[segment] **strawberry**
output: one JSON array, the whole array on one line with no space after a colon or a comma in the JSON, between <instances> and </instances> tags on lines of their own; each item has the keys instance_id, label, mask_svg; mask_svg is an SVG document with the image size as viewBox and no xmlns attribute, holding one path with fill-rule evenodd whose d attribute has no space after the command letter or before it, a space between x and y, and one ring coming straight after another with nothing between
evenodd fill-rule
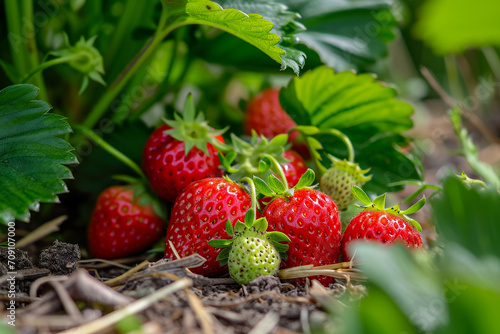
<instances>
[{"instance_id":1,"label":"strawberry","mask_svg":"<svg viewBox=\"0 0 500 334\"><path fill-rule=\"evenodd\" d=\"M369 170L361 170L358 164L345 160L339 160L330 155L328 156L332 161L332 166L321 176L320 185L321 190L332 198L335 202L340 210L345 210L354 199L351 189L353 185L360 187L370 180L372 175L368 176L363 175Z\"/></svg>"},{"instance_id":2,"label":"strawberry","mask_svg":"<svg viewBox=\"0 0 500 334\"><path fill-rule=\"evenodd\" d=\"M178 197L172 209L166 237L165 258L172 260L177 258L169 244L170 240L179 256L183 257L197 252L207 260L202 266L190 269L195 273L205 275L215 275L223 273L228 269L218 265L216 258L220 251L209 246L208 241L214 238L227 237L225 226L227 220L234 223L238 220L243 220L246 212L251 206L250 196L234 182L221 178L208 178L193 183L184 190Z\"/></svg>"},{"instance_id":3,"label":"strawberry","mask_svg":"<svg viewBox=\"0 0 500 334\"><path fill-rule=\"evenodd\" d=\"M244 123L244 131L246 135L251 135L253 130L269 139L281 134L287 133L297 125L282 107L279 101L279 89L270 88L263 91L252 99L247 106ZM304 144L299 132L295 131L290 134L290 140L293 144L293 149L300 153L304 157L308 158L310 155L306 145Z\"/></svg>"},{"instance_id":4,"label":"strawberry","mask_svg":"<svg viewBox=\"0 0 500 334\"><path fill-rule=\"evenodd\" d=\"M297 152L287 149L286 151L288 136L285 134L278 135L270 140L263 136L258 137L254 131L249 143L232 134L232 143L233 151L225 157L221 155L220 160L223 167L230 175L231 179L238 181L244 177L250 177L257 176L264 178L271 173L267 168L262 168L261 161L263 157L271 157L279 163L285 174L286 179L289 184L293 186L297 183L301 176L308 170L305 161ZM233 161L237 163L232 165Z\"/></svg>"},{"instance_id":5,"label":"strawberry","mask_svg":"<svg viewBox=\"0 0 500 334\"><path fill-rule=\"evenodd\" d=\"M298 182L301 176L306 172L308 168L305 162L301 156L295 151L290 149L283 152L282 157L288 161L280 163L281 167L282 167L287 181L290 187L295 186Z\"/></svg>"},{"instance_id":6,"label":"strawberry","mask_svg":"<svg viewBox=\"0 0 500 334\"><path fill-rule=\"evenodd\" d=\"M161 197L173 203L181 191L193 182L204 178L222 176L222 172L219 168L219 161L218 154L219 150L227 148L221 135L225 130L214 131L209 127L201 113L195 118L194 104L190 95L184 106L183 118L177 115L174 120L165 120L165 124L155 130L149 138L143 150L142 168L148 178L152 189Z\"/></svg>"},{"instance_id":7,"label":"strawberry","mask_svg":"<svg viewBox=\"0 0 500 334\"><path fill-rule=\"evenodd\" d=\"M88 230L88 237L91 254L95 257L107 259L112 259L119 258L135 254L145 250L163 235L165 227L165 221L154 210L154 204L149 196L141 192L135 187L113 186L103 191L98 198L94 209L92 215Z\"/></svg>"},{"instance_id":8,"label":"strawberry","mask_svg":"<svg viewBox=\"0 0 500 334\"><path fill-rule=\"evenodd\" d=\"M268 225L266 218L255 219L255 213L254 209L249 209L245 215L245 223L237 221L233 230L232 223L228 220L226 223L226 233L234 239L214 239L209 242L210 245L217 248L225 248L217 258L221 265L228 265L230 276L237 282L241 284L246 284L257 277L269 275L273 276L278 273L282 256L286 256L288 245L280 244L279 241L291 241L286 235L280 232L266 232Z\"/></svg>"},{"instance_id":9,"label":"strawberry","mask_svg":"<svg viewBox=\"0 0 500 334\"><path fill-rule=\"evenodd\" d=\"M353 186L352 191L355 197L363 203L365 210L360 213L351 220L344 232L341 243L341 250L343 261L350 261L351 258L348 253L348 247L351 242L357 240L371 240L387 245L399 242L403 244L409 249L416 249L421 248L423 244L419 232L421 228L418 222L407 217L406 215L418 211L425 203L425 197L406 210L401 212L398 204L390 208L385 208L385 194L378 197L372 202L360 187Z\"/></svg>"},{"instance_id":10,"label":"strawberry","mask_svg":"<svg viewBox=\"0 0 500 334\"><path fill-rule=\"evenodd\" d=\"M282 262L281 269L310 264L318 266L337 263L339 258L339 249L341 237L341 225L338 208L332 199L322 192L307 187L315 180L314 172L309 169L301 178L295 187L289 189L277 178L273 175L269 176L267 184L256 176L254 180L256 187L263 195L275 198L265 209L263 215L269 223L269 230L284 232L291 240L288 252L288 259ZM322 276L318 279L325 285L334 282L333 278Z\"/></svg>"}]
</instances>

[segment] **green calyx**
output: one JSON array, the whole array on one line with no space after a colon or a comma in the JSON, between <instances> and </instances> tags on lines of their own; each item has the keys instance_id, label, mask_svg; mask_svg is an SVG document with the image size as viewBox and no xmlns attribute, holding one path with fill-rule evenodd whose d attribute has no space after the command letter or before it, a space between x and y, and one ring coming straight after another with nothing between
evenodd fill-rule
<instances>
[{"instance_id":1,"label":"green calyx","mask_svg":"<svg viewBox=\"0 0 500 334\"><path fill-rule=\"evenodd\" d=\"M282 134L276 136L270 140L263 136L258 136L256 132L252 130L252 135L249 143L233 134L231 135L232 143L232 151L225 155L219 154L219 159L223 167L230 175L233 180L238 181L245 177L251 177L255 175L263 177L269 174L269 167L265 168L261 163L262 157L272 157L278 163L284 163L289 161L281 156L287 146L288 135Z\"/></svg>"},{"instance_id":2,"label":"green calyx","mask_svg":"<svg viewBox=\"0 0 500 334\"><path fill-rule=\"evenodd\" d=\"M217 257L220 265L228 265L231 277L241 284L245 284L258 276L267 275L273 275L277 274L282 258L286 258L286 252L289 246L280 242L290 242L290 240L284 233L274 231L270 232L266 232L268 225L266 218L255 219L255 213L254 209L249 209L245 215L245 223L237 221L234 228L229 220L226 223L226 230L228 234L233 239L215 239L208 242L212 247L219 248L224 248Z\"/></svg>"},{"instance_id":3,"label":"green calyx","mask_svg":"<svg viewBox=\"0 0 500 334\"><path fill-rule=\"evenodd\" d=\"M187 155L193 147L196 147L207 155L210 155L207 145L210 144L220 151L226 152L231 148L219 141L216 137L227 131L228 127L220 130L215 130L210 127L204 116L201 112L196 115L192 94L189 94L184 105L182 117L178 114L174 115L175 120L165 120L163 121L173 129L166 130L165 133L170 135L177 140L184 142L185 146L185 154Z\"/></svg>"},{"instance_id":4,"label":"green calyx","mask_svg":"<svg viewBox=\"0 0 500 334\"><path fill-rule=\"evenodd\" d=\"M301 177L297 183L293 188L290 188L274 175L269 175L266 182L262 179L256 176L253 177L254 184L258 192L265 197L272 197L273 199L279 197L290 197L294 195L295 190L306 188L312 185L315 180L315 174L312 169L308 169Z\"/></svg>"},{"instance_id":5,"label":"green calyx","mask_svg":"<svg viewBox=\"0 0 500 334\"><path fill-rule=\"evenodd\" d=\"M365 205L359 205L357 206L366 210L383 211L393 214L402 218L413 225L414 225L417 230L421 232L422 230L421 225L415 220L407 216L416 212L424 206L426 201L426 197L424 196L417 202L405 210L401 210L398 204L388 208L385 207L386 195L385 193L379 196L372 201L364 191L360 187L353 185L351 188L352 193L356 199L363 203Z\"/></svg>"},{"instance_id":6,"label":"green calyx","mask_svg":"<svg viewBox=\"0 0 500 334\"><path fill-rule=\"evenodd\" d=\"M88 84L90 79L104 85L106 85L102 77L104 73L103 59L100 53L93 45L97 37L95 36L86 41L82 36L78 42L73 46L70 45L67 35L65 35L65 45L66 47L60 50L53 51L49 54L62 58L67 59L67 63L72 67L85 75L80 89L80 93L84 91Z\"/></svg>"}]
</instances>

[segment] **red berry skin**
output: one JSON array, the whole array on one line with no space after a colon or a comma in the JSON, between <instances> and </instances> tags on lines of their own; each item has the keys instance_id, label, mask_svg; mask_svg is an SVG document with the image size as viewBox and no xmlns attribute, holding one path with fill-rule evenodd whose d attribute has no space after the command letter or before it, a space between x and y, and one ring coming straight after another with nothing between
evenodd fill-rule
<instances>
[{"instance_id":1,"label":"red berry skin","mask_svg":"<svg viewBox=\"0 0 500 334\"><path fill-rule=\"evenodd\" d=\"M253 128L259 135L262 135L269 139L273 138L277 135L286 133L297 125L281 106L279 100L279 89L271 88L263 91L251 100L246 109L244 125L244 131L246 135L250 136ZM297 151L303 156L309 158L310 154L305 144L298 143L297 139L299 132L295 131L290 134L289 141L293 143L293 149Z\"/></svg>"},{"instance_id":2,"label":"red berry skin","mask_svg":"<svg viewBox=\"0 0 500 334\"><path fill-rule=\"evenodd\" d=\"M417 229L402 218L390 213L383 211L378 211L368 210L360 213L351 220L344 232L341 243L342 260L347 261L351 261L347 253L347 248L350 242L361 239L377 241L377 242L388 245L396 242L400 242L410 249L416 249L422 247L423 243L420 235Z\"/></svg>"},{"instance_id":3,"label":"red berry skin","mask_svg":"<svg viewBox=\"0 0 500 334\"><path fill-rule=\"evenodd\" d=\"M185 151L185 143L177 140L170 135L163 132L172 128L166 124L164 124L153 132L146 143L143 153L142 164L142 168L149 180L152 189L161 197L170 202L174 202L178 195L192 182L206 178L222 176L223 171L218 168L220 164L218 156L218 150L208 143L207 145L209 154L208 156L203 152L194 146L186 156ZM219 141L224 142L222 136L216 136Z\"/></svg>"},{"instance_id":4,"label":"red berry skin","mask_svg":"<svg viewBox=\"0 0 500 334\"><path fill-rule=\"evenodd\" d=\"M308 168L305 162L301 156L296 152L292 150L287 150L281 155L286 159L291 161L284 163L279 164L282 166L287 181L290 188L296 185L302 175L306 172Z\"/></svg>"},{"instance_id":5,"label":"red berry skin","mask_svg":"<svg viewBox=\"0 0 500 334\"><path fill-rule=\"evenodd\" d=\"M214 238L219 239L230 239L224 227L228 218L234 226L237 220L244 221L245 212L251 207L250 196L236 184L221 178L208 178L193 183L184 190L177 198L172 210L166 237L165 258L170 260L177 259L169 244L170 240L181 258L197 252L207 260L202 266L190 269L193 273L210 276L227 273L227 266L221 267L216 259L221 250L208 245L208 241Z\"/></svg>"},{"instance_id":6,"label":"red berry skin","mask_svg":"<svg viewBox=\"0 0 500 334\"><path fill-rule=\"evenodd\" d=\"M138 203L138 198L133 199L134 191L120 186L114 186L103 191L98 198L94 208L88 230L88 236L90 251L94 257L106 259L113 259L120 258L135 254L145 250L163 235L165 228L165 221L159 217L153 210L152 205L143 206Z\"/></svg>"},{"instance_id":7,"label":"red berry skin","mask_svg":"<svg viewBox=\"0 0 500 334\"><path fill-rule=\"evenodd\" d=\"M284 232L290 239L288 253L288 259L282 261L281 269L310 264L318 266L337 263L339 259L339 249L341 237L341 223L338 209L335 203L325 194L313 189L305 188L294 191L294 196L287 198L278 198L271 202L264 211L264 215L268 221L269 225L268 230ZM325 286L334 282L333 278L325 276L311 277L317 279Z\"/></svg>"}]
</instances>

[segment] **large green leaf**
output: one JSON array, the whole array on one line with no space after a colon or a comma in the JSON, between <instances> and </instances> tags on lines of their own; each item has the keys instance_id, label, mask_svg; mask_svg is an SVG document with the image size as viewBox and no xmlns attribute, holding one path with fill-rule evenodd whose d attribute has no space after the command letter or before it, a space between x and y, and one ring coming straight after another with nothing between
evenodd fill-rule
<instances>
[{"instance_id":1,"label":"large green leaf","mask_svg":"<svg viewBox=\"0 0 500 334\"><path fill-rule=\"evenodd\" d=\"M394 30L397 23L391 11L391 7L388 1L380 0L284 0L291 10L299 12L303 18L302 23L307 27L307 31L303 32L298 35L301 41L307 47L305 50L308 58L313 59L311 52L317 52L322 63L334 68L338 71L356 69L372 63L387 55L387 43L395 38Z\"/></svg>"},{"instance_id":2,"label":"large green leaf","mask_svg":"<svg viewBox=\"0 0 500 334\"><path fill-rule=\"evenodd\" d=\"M462 52L469 47L500 46L500 22L499 18L500 8L500 1L496 0L479 0L475 1L461 0L428 0L421 9L418 21L415 26L414 32L434 49L439 54Z\"/></svg>"},{"instance_id":3,"label":"large green leaf","mask_svg":"<svg viewBox=\"0 0 500 334\"><path fill-rule=\"evenodd\" d=\"M29 210L37 210L40 202L54 202L58 200L57 194L68 191L62 179L73 178L70 170L62 164L77 164L77 158L71 153L72 147L65 141L57 136L64 135L72 130L61 115L47 113L51 107L45 102L38 100L34 100L38 93L38 88L31 85L14 85L0 90L0 222L5 223L17 219L28 222L30 215Z\"/></svg>"},{"instance_id":4,"label":"large green leaf","mask_svg":"<svg viewBox=\"0 0 500 334\"><path fill-rule=\"evenodd\" d=\"M357 304L345 300L349 307L340 310L340 314L332 316L343 320L344 328L341 332L350 334L385 333L493 333L498 331L498 317L495 311L500 301L500 286L497 281L500 270L500 260L496 258L477 258L462 247L450 243L441 256L425 252L411 254L400 245L396 247L387 247L371 243L358 243L356 256L362 270L368 278L368 294Z\"/></svg>"},{"instance_id":5,"label":"large green leaf","mask_svg":"<svg viewBox=\"0 0 500 334\"><path fill-rule=\"evenodd\" d=\"M479 190L471 187L465 184L459 179L455 177L449 177L444 182L442 195L431 202L434 214L436 229L440 236L440 240L446 243L452 242L460 244L477 256L495 255L500 259L500 195L496 189L492 188Z\"/></svg>"},{"instance_id":6,"label":"large green leaf","mask_svg":"<svg viewBox=\"0 0 500 334\"><path fill-rule=\"evenodd\" d=\"M276 62L280 63L282 70L290 66L297 75L304 62L303 54L287 47L286 41L294 37L290 32L295 31L291 23L296 14L286 11L281 4L279 8L273 3L267 3L265 7L268 11L262 10L262 4L245 1L233 1L225 8L215 2L204 0L164 0L168 8L171 12L170 17L173 26L184 24L199 24L206 25L223 30L256 47ZM263 11L267 14L265 19L259 11ZM211 44L207 47L214 48ZM243 12L248 10L253 12ZM289 29L285 32L285 27Z\"/></svg>"},{"instance_id":7,"label":"large green leaf","mask_svg":"<svg viewBox=\"0 0 500 334\"><path fill-rule=\"evenodd\" d=\"M293 78L287 86L280 91L280 101L283 107L299 125L313 125L323 130L330 129L337 129L346 134L352 142L356 153L356 160L363 169L370 168L374 178L366 186L367 190L379 193L397 189L387 186L392 182L421 178L416 166L411 159L393 146L399 143L403 143L404 139L400 133L411 128L413 124L410 118L413 112L411 106L404 102L395 99L397 94L395 90L377 83L374 77L367 74L357 75L351 72L335 73L333 69L322 66L306 73L299 78ZM329 153L340 158L346 158L345 146L338 140L333 137L322 136L318 138L324 149L323 153ZM322 159L325 164L329 163L329 159Z\"/></svg>"},{"instance_id":8,"label":"large green leaf","mask_svg":"<svg viewBox=\"0 0 500 334\"><path fill-rule=\"evenodd\" d=\"M441 298L442 289L440 280L431 267L422 266L404 247L399 246L389 250L381 246L363 243L356 245L357 251L357 255L362 262L362 270L370 279L373 284L379 287L388 294L411 321L421 329L425 331L430 331L446 323L448 319L446 305L442 305L442 314L439 316L430 316L425 321L420 317L427 309L429 304L435 300Z\"/></svg>"}]
</instances>

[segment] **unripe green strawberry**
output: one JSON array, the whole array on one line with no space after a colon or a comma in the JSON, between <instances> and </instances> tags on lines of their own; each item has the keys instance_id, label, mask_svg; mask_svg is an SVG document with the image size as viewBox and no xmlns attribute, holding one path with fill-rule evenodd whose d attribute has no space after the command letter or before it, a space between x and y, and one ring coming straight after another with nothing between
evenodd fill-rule
<instances>
[{"instance_id":1,"label":"unripe green strawberry","mask_svg":"<svg viewBox=\"0 0 500 334\"><path fill-rule=\"evenodd\" d=\"M288 249L288 245L280 244L279 241L291 241L286 235L280 232L266 232L268 225L266 218L255 219L255 210L249 209L245 216L245 224L237 220L234 231L229 220L226 224L226 228L228 235L233 237L233 239L218 239L209 241L210 245L217 248L225 248L217 258L221 265L228 265L230 276L237 282L241 284L246 284L257 277L262 276L277 275L281 262L281 258Z\"/></svg>"},{"instance_id":2,"label":"unripe green strawberry","mask_svg":"<svg viewBox=\"0 0 500 334\"><path fill-rule=\"evenodd\" d=\"M367 176L363 175L369 170L361 170L358 164L344 160L339 160L331 156L329 156L332 161L332 165L321 178L320 185L321 190L331 198L336 204L339 210L345 210L354 199L350 188L354 185L360 187L370 180L371 180L371 175Z\"/></svg>"}]
</instances>

